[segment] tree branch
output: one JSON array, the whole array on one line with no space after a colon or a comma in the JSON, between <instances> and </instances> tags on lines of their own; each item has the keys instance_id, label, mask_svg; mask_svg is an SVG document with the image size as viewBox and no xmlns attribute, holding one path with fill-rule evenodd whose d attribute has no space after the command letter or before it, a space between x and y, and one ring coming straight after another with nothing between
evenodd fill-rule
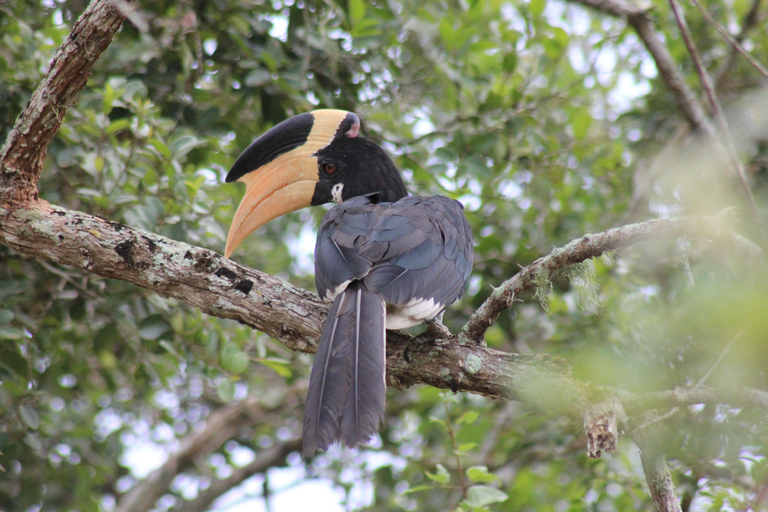
<instances>
[{"instance_id":1,"label":"tree branch","mask_svg":"<svg viewBox=\"0 0 768 512\"><path fill-rule=\"evenodd\" d=\"M0 201L15 202L24 202L37 197L36 184L41 172L48 145L58 130L69 106L75 104L77 95L85 86L95 63L102 53L106 49L125 18L122 12L109 0L94 0L73 26L71 31L52 59L42 81L19 116L0 153Z\"/></svg>"},{"instance_id":2,"label":"tree branch","mask_svg":"<svg viewBox=\"0 0 768 512\"><path fill-rule=\"evenodd\" d=\"M677 65L654 27L647 10L621 0L569 0L622 19L632 26L653 59L663 81L672 93L693 131L700 131L712 135L714 131L706 112L694 93L687 84L685 78L679 70Z\"/></svg>"},{"instance_id":3,"label":"tree branch","mask_svg":"<svg viewBox=\"0 0 768 512\"><path fill-rule=\"evenodd\" d=\"M269 469L286 465L286 460L289 454L300 450L302 442L300 437L276 444L260 452L255 460L245 466L235 469L229 477L213 481L208 488L199 494L195 499L181 504L177 510L181 512L204 512L210 510L210 506L215 500L253 475L264 473Z\"/></svg>"},{"instance_id":4,"label":"tree branch","mask_svg":"<svg viewBox=\"0 0 768 512\"><path fill-rule=\"evenodd\" d=\"M762 0L752 0L750 8L742 21L739 33L735 36L731 36L725 28L720 25L713 19L709 13L698 1L694 0L693 2L709 22L728 40L731 45L731 49L728 56L724 60L715 74L716 78L716 90L721 91L729 72L736 61L736 58L739 52L748 59L753 66L757 67L763 75L765 68L748 53L741 45L749 32L757 25L760 20L759 12Z\"/></svg>"},{"instance_id":5,"label":"tree branch","mask_svg":"<svg viewBox=\"0 0 768 512\"><path fill-rule=\"evenodd\" d=\"M261 397L250 396L243 400L227 405L209 415L206 421L205 428L184 438L179 449L168 457L164 464L138 483L120 498L115 512L141 512L152 509L159 498L168 491L168 487L176 476L185 471L205 456L218 450L228 440L237 434L241 429L264 419L265 412L260 403ZM238 468L228 479L214 481L211 486L194 501L199 501L205 496L209 497L208 503L253 474L284 463L286 456L291 452L300 449L300 440L291 440L274 446L257 454L256 460L242 468ZM211 491L214 487L220 491L211 497ZM237 476L241 479L236 482L232 479Z\"/></svg>"},{"instance_id":6,"label":"tree branch","mask_svg":"<svg viewBox=\"0 0 768 512\"><path fill-rule=\"evenodd\" d=\"M718 141L722 144L738 179L739 183L756 223L760 228L761 241L765 246L766 235L761 216L751 190L749 186L744 168L736 152L732 135L712 80L701 58L694 42L683 13L676 0L669 0L670 5L684 42L693 62L703 88L709 100L710 104L719 133Z\"/></svg>"},{"instance_id":7,"label":"tree branch","mask_svg":"<svg viewBox=\"0 0 768 512\"><path fill-rule=\"evenodd\" d=\"M752 257L760 254L761 249L745 239L731 233L727 234L722 229L722 218L718 217L683 217L655 220L616 228L594 235L587 235L571 242L562 248L555 249L548 255L523 268L514 276L495 289L491 295L470 318L461 331L468 339L481 339L486 331L498 317L501 311L510 307L519 294L548 279L556 271L567 266L600 256L605 253L630 246L646 240L657 238L669 238L687 234L698 237L702 235L717 237L725 235Z\"/></svg>"},{"instance_id":8,"label":"tree branch","mask_svg":"<svg viewBox=\"0 0 768 512\"><path fill-rule=\"evenodd\" d=\"M646 433L634 432L633 438L640 451L642 466L654 505L654 511L659 512L682 512L680 504L667 462L664 453L657 449L653 440ZM654 432L658 430L654 428Z\"/></svg>"},{"instance_id":9,"label":"tree branch","mask_svg":"<svg viewBox=\"0 0 768 512\"><path fill-rule=\"evenodd\" d=\"M292 350L311 352L321 330L328 306L313 293L299 289L279 279L240 265L212 251L83 213L69 210L38 201L25 208L0 207L0 242L28 256L45 259L82 269L104 277L127 281L165 296L179 299L210 315L236 320L280 340Z\"/></svg>"}]
</instances>

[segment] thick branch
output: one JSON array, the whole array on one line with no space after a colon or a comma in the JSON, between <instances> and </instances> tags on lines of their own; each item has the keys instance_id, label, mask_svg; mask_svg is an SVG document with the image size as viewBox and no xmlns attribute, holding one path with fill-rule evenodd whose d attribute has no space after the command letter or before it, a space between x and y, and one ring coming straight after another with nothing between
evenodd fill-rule
<instances>
[{"instance_id":1,"label":"thick branch","mask_svg":"<svg viewBox=\"0 0 768 512\"><path fill-rule=\"evenodd\" d=\"M258 271L244 267L214 252L79 212L71 211L37 201L32 207L11 209L0 206L0 242L26 255L80 268L104 277L128 281L164 296L178 299L214 316L236 320L275 338L293 350L313 353L329 306L315 295ZM561 368L544 360L505 353L469 344L459 344L455 339L431 343L435 339L429 338L423 343L413 343L409 337L391 332L388 341L389 374L392 384L400 387L423 383L446 389L469 391L493 397L518 398L533 394L537 375L542 379L557 381L556 374L562 374ZM562 397L573 403L579 402L577 389Z\"/></svg>"},{"instance_id":2,"label":"thick branch","mask_svg":"<svg viewBox=\"0 0 768 512\"><path fill-rule=\"evenodd\" d=\"M313 293L296 288L281 280L242 266L214 252L79 212L67 210L38 200L25 208L0 205L0 242L26 255L82 269L104 277L128 281L167 297L177 298L211 315L235 320L268 334L294 350L313 352L328 307Z\"/></svg>"},{"instance_id":3,"label":"thick branch","mask_svg":"<svg viewBox=\"0 0 768 512\"><path fill-rule=\"evenodd\" d=\"M626 20L634 29L654 61L662 79L674 96L681 111L694 131L702 130L708 134L715 134L706 112L693 91L687 84L685 79L660 36L655 29L646 9L642 8L621 0L570 0L571 2L578 3L613 16Z\"/></svg>"},{"instance_id":4,"label":"thick branch","mask_svg":"<svg viewBox=\"0 0 768 512\"><path fill-rule=\"evenodd\" d=\"M94 0L74 25L70 33L55 54L42 81L19 116L0 153L0 201L24 202L37 197L36 183L41 172L48 145L58 130L68 107L75 103L77 94L83 89L97 60L109 44L125 18L110 0Z\"/></svg>"}]
</instances>

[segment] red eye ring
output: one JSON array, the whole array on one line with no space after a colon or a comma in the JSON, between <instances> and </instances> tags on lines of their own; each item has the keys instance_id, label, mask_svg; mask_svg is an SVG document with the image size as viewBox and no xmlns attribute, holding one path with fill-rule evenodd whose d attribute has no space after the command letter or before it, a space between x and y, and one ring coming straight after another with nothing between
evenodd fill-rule
<instances>
[{"instance_id":1,"label":"red eye ring","mask_svg":"<svg viewBox=\"0 0 768 512\"><path fill-rule=\"evenodd\" d=\"M323 163L323 169L326 174L331 174L331 175L335 173L337 169L335 164L331 162L327 162Z\"/></svg>"}]
</instances>

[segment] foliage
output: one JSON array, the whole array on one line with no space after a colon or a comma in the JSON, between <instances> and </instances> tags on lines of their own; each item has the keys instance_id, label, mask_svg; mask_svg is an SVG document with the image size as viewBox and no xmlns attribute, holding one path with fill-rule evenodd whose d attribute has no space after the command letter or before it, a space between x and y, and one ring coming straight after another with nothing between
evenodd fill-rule
<instances>
[{"instance_id":1,"label":"foliage","mask_svg":"<svg viewBox=\"0 0 768 512\"><path fill-rule=\"evenodd\" d=\"M358 111L367 136L383 144L403 171L411 190L462 199L476 239L475 271L466 296L446 313L445 322L455 333L495 287L531 261L574 238L651 215L718 212L724 206L744 206L744 198L711 149L690 143L675 101L631 28L618 19L565 2L529 1L347 2L222 0L142 2L139 13L148 31L126 21L50 147L39 189L46 200L221 252L241 189L221 183L228 167L253 138L284 118L319 106ZM224 478L269 447L301 433L295 386L308 379L310 358L290 352L274 340L229 321L208 317L185 305L120 282L26 258L0 246L0 510L110 510L214 411L246 396L261 396L266 407L280 411L251 424L176 478L157 503L157 509L184 508L215 480ZM487 332L488 345L511 352L552 354L568 361L579 380L639 392L694 386L704 381L741 383L765 389L766 275L735 260L727 248L694 240L656 241L630 252L602 257L538 285L540 302L531 292ZM388 393L389 415L380 444L358 453L334 449L306 466L294 456L288 458L294 482L321 476L343 491L347 506L383 510L638 510L651 508L635 446L624 440L619 454L587 460L579 425L520 404L447 394L423 387ZM766 429L764 411L698 405L677 411L664 421L664 441L676 482L699 510L742 509L766 480ZM0 8L0 127L6 135L37 84L50 57L85 6L82 0L4 3ZM313 290L311 243L321 209L289 215L266 226L234 255L243 263ZM732 104L761 80L691 6L685 10L708 69L719 72L718 88ZM750 134L742 152L758 202L765 203L766 146L763 132ZM667 5L658 3L653 14L669 50L693 85L696 77ZM742 26L750 4L706 2L705 6L724 26ZM767 55L764 21L742 41L756 55ZM740 232L755 236L754 220L744 213ZM750 110L736 108L729 119L743 122Z\"/></svg>"}]
</instances>

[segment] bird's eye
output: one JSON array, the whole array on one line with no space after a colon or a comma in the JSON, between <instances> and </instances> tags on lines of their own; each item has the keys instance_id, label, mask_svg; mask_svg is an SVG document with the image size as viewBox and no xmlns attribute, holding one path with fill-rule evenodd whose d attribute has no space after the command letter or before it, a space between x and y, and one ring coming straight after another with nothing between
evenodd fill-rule
<instances>
[{"instance_id":1,"label":"bird's eye","mask_svg":"<svg viewBox=\"0 0 768 512\"><path fill-rule=\"evenodd\" d=\"M330 174L331 175L335 173L337 169L335 164L331 162L324 162L323 165L323 170L326 174Z\"/></svg>"}]
</instances>

